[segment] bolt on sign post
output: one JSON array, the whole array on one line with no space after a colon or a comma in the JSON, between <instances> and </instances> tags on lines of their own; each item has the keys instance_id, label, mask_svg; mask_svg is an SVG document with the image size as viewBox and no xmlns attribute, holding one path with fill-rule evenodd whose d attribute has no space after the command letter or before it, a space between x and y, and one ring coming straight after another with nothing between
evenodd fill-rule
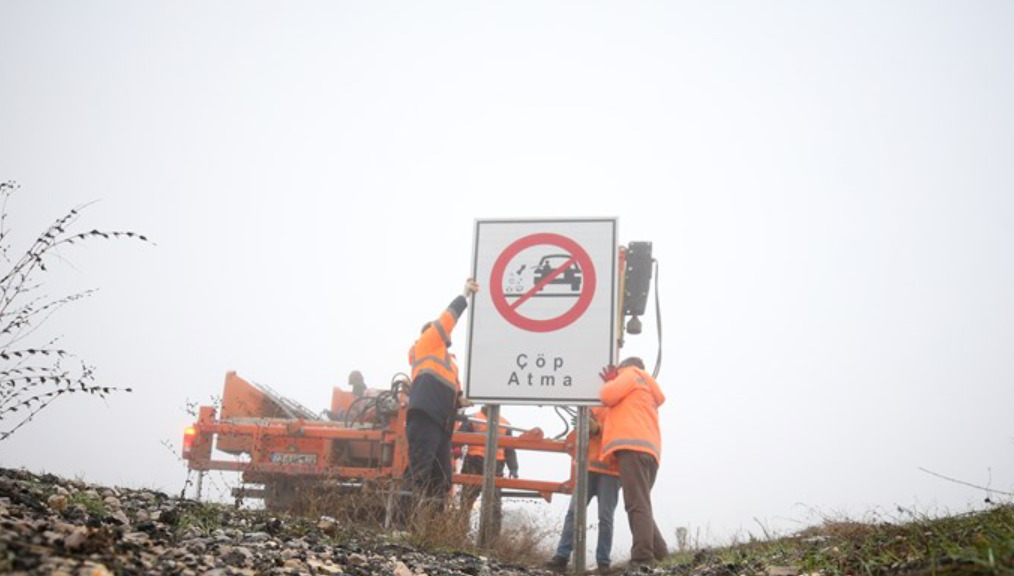
<instances>
[{"instance_id":1,"label":"bolt on sign post","mask_svg":"<svg viewBox=\"0 0 1014 576\"><path fill-rule=\"evenodd\" d=\"M465 394L470 400L490 404L578 405L579 409L575 488L575 567L580 573L585 567L585 524L587 500L587 406L599 404L600 369L615 359L617 284L617 218L591 218L587 219L498 220L476 220L473 251L473 276L482 288L471 303ZM480 534L489 515L485 493L480 519ZM487 448L487 454L495 453L495 436L493 448Z\"/></svg>"}]
</instances>

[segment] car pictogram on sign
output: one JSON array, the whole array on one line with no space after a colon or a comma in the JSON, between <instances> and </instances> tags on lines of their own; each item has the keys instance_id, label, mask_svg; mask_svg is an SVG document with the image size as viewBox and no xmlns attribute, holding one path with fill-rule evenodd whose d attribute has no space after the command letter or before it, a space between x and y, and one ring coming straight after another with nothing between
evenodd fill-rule
<instances>
[{"instance_id":1,"label":"car pictogram on sign","mask_svg":"<svg viewBox=\"0 0 1014 576\"><path fill-rule=\"evenodd\" d=\"M563 272L549 280L547 286L553 284L560 284L569 285L572 292L580 293L582 278L581 270L576 261L573 257L567 254L550 254L552 255L543 256L538 267L536 269L534 276L535 283L539 283L554 273L558 268L565 266ZM577 293L570 296L576 297Z\"/></svg>"},{"instance_id":2,"label":"car pictogram on sign","mask_svg":"<svg viewBox=\"0 0 1014 576\"><path fill-rule=\"evenodd\" d=\"M567 254L550 254L541 257L537 265L531 266L523 264L516 270L512 270L507 277L507 284L504 288L505 296L509 298L518 298L532 290L536 285L543 284L541 289L532 294L531 298L550 297L560 297L577 298L580 294L582 283L583 275L580 267L572 256ZM569 290L562 290L558 287L569 287Z\"/></svg>"}]
</instances>

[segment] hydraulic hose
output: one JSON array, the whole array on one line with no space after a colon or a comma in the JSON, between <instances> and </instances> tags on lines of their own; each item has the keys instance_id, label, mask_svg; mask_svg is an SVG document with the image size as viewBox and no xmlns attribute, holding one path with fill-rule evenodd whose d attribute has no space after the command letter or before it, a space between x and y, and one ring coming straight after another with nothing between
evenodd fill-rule
<instances>
[{"instance_id":1,"label":"hydraulic hose","mask_svg":"<svg viewBox=\"0 0 1014 576\"><path fill-rule=\"evenodd\" d=\"M576 417L576 412L572 408L565 406L554 406L554 410L559 418L564 422L564 431L560 434L554 437L554 439L559 439L567 436L570 431L570 419Z\"/></svg>"}]
</instances>

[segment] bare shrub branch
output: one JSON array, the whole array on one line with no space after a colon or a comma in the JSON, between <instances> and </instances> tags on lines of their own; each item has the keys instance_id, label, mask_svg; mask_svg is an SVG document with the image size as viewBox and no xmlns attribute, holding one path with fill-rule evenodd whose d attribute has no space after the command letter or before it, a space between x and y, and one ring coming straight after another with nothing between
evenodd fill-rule
<instances>
[{"instance_id":1,"label":"bare shrub branch","mask_svg":"<svg viewBox=\"0 0 1014 576\"><path fill-rule=\"evenodd\" d=\"M28 423L40 412L59 398L72 395L87 395L105 398L114 392L130 392L131 388L107 386L97 382L94 367L76 357L73 353L56 346L57 338L37 347L29 344L31 337L63 307L94 294L95 290L86 290L53 298L43 291L43 283L40 279L52 261L68 262L60 250L98 239L128 239L153 244L146 236L132 231L105 231L96 229L80 232L72 229L87 205L77 206L51 223L19 257L12 246L8 216L8 200L21 188L15 181L0 182L0 260L9 266L0 275L0 429L0 441L4 440Z\"/></svg>"}]
</instances>

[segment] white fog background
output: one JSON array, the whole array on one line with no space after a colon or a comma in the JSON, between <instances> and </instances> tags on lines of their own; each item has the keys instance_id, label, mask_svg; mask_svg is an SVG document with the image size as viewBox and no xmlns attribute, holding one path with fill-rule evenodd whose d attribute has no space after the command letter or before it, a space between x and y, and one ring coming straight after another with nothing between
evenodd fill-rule
<instances>
[{"instance_id":1,"label":"white fog background","mask_svg":"<svg viewBox=\"0 0 1014 576\"><path fill-rule=\"evenodd\" d=\"M101 382L136 390L106 399L66 397L0 445L0 465L179 494L188 475L178 455L189 402L210 403L230 369L317 410L329 407L331 389L357 368L378 388L407 367L406 353L420 326L447 306L470 272L474 221L483 218L618 217L620 242L652 241L662 310L663 459L654 493L657 520L672 546L677 526L706 542L803 528L831 515L902 517L897 507L928 513L960 512L1005 498L921 470L1010 493L1014 488L1014 6L1004 1L712 2L75 2L3 0L0 10L0 176L23 186L8 207L13 246L20 249L69 208L89 202L79 228L141 231L157 243L99 242L60 252L65 259L43 279L51 297L95 287L100 292L59 312L40 332L98 367ZM555 434L562 426L550 410L504 407L511 421ZM653 364L659 347L653 312L624 350ZM567 462L522 457L521 475L551 480L565 476ZM560 524L567 498L522 506ZM614 559L629 556L629 531L620 505ZM205 493L223 498L230 476L210 475ZM454 341L467 342L464 323Z\"/></svg>"}]
</instances>

